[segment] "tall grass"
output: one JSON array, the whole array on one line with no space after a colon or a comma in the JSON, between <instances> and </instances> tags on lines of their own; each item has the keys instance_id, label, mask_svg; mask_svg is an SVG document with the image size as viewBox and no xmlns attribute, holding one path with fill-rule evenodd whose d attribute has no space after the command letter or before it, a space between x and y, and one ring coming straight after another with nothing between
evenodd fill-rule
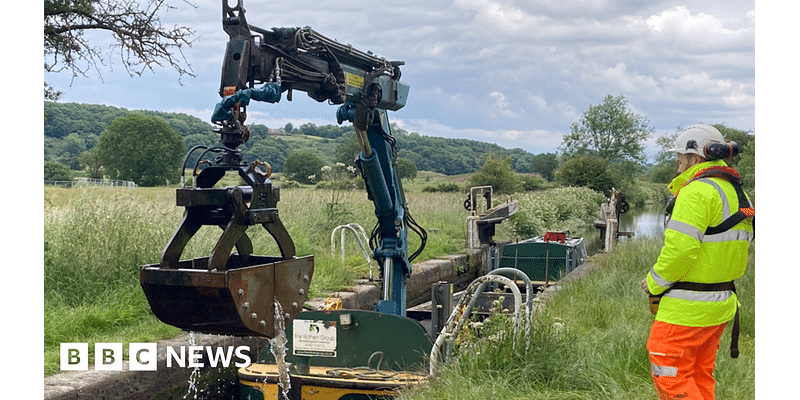
<instances>
[{"instance_id":1,"label":"tall grass","mask_svg":"<svg viewBox=\"0 0 800 400\"><path fill-rule=\"evenodd\" d=\"M180 330L155 322L138 283L138 266L156 261L173 228L173 221L180 216L169 203L175 201L166 197L169 192L144 189L78 188L68 189L46 188L44 200L44 344L45 374L58 371L59 344L63 342L87 342L118 341L119 336L134 341L149 341L176 334Z\"/></svg>"},{"instance_id":2,"label":"tall grass","mask_svg":"<svg viewBox=\"0 0 800 400\"><path fill-rule=\"evenodd\" d=\"M171 232L170 222L176 217L173 208L160 196L154 200L143 201L141 192L98 188L93 189L80 188L76 189L54 189L46 193L44 241L44 260L45 298L57 299L67 305L78 305L84 299L100 295L109 288L135 281L138 276L138 270L130 267L153 262L157 258ZM61 204L54 204L56 198Z\"/></svg>"},{"instance_id":3,"label":"tall grass","mask_svg":"<svg viewBox=\"0 0 800 400\"><path fill-rule=\"evenodd\" d=\"M595 268L578 282L564 285L535 317L528 349L520 345L514 346L508 317L495 315L484 325L482 338L462 347L439 375L426 384L409 389L401 398L407 399L570 399L655 399L655 394L649 373L650 367L646 344L653 318L646 308L646 299L640 288L640 283L655 259L661 246L661 240L643 238L620 243L612 254L590 259ZM723 335L717 359L717 399L754 399L755 393L754 254L753 250L746 275L737 282L742 308L740 347L742 355L736 360L729 358L730 326ZM516 337L517 343L525 343L527 338Z\"/></svg>"},{"instance_id":4,"label":"tall grass","mask_svg":"<svg viewBox=\"0 0 800 400\"><path fill-rule=\"evenodd\" d=\"M139 266L158 263L161 252L181 220L183 208L175 206L175 191L171 188L144 188L130 189L87 187L66 189L49 187L44 189L44 324L45 374L58 372L59 344L63 342L103 342L152 341L177 334L179 330L155 320L139 284ZM363 191L342 192L335 214L327 213L330 200L329 191L310 188L283 189L278 206L281 218L294 241L299 256L315 255L315 271L309 295L316 296L351 286L355 279L369 277L369 267L354 239L346 237L345 264L341 262L338 236L335 255L331 253L330 238L332 229L339 224L358 223L369 233L375 224L374 207ZM408 195L409 208L415 219L429 231L428 245L418 261L462 251L465 243L463 199L461 194L424 193ZM182 258L207 257L222 232L218 227L204 226L185 248ZM280 255L273 238L259 225L246 231L253 242L255 255ZM418 239L410 236L412 250L420 244Z\"/></svg>"}]
</instances>

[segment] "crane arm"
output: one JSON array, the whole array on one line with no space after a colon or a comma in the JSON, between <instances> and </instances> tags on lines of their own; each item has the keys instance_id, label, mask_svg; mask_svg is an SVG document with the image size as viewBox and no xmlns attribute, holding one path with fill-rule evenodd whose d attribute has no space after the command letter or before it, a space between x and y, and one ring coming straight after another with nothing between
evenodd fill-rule
<instances>
[{"instance_id":1,"label":"crane arm","mask_svg":"<svg viewBox=\"0 0 800 400\"><path fill-rule=\"evenodd\" d=\"M405 316L405 280L411 273L411 262L424 248L427 234L410 216L401 182L396 169L397 153L395 140L391 133L387 112L399 110L405 106L410 86L400 81L402 61L390 61L327 38L309 27L264 29L248 24L242 2L238 0L234 7L223 1L223 27L229 37L222 69L220 92L223 99L215 110L212 120L230 126L243 124L225 123L235 115L245 115L244 108L251 100L274 102L280 101L280 93L287 92L287 100L292 101L292 90L300 90L318 102L327 101L331 104L341 105L336 113L338 124L348 120L353 123L362 150L356 161L366 185L369 199L373 202L378 220L370 242L374 257L382 266L384 296L378 307L378 311ZM421 245L412 255L408 255L408 230L420 235ZM260 91L269 91L270 95L260 96ZM263 84L263 88L255 88L256 84Z\"/></svg>"}]
</instances>

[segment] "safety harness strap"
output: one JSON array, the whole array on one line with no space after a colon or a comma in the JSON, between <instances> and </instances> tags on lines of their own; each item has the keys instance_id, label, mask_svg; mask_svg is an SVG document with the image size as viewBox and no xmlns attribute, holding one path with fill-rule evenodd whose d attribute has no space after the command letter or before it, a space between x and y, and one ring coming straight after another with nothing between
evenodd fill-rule
<instances>
[{"instance_id":1,"label":"safety harness strap","mask_svg":"<svg viewBox=\"0 0 800 400\"><path fill-rule=\"evenodd\" d=\"M662 296L671 290L675 289L705 292L710 292L729 291L736 293L735 285L733 281L718 283L701 283L678 281L662 294ZM739 354L738 343L740 331L739 314L740 316L738 303L737 306L731 333L731 342L730 346L731 358L738 358Z\"/></svg>"},{"instance_id":2,"label":"safety harness strap","mask_svg":"<svg viewBox=\"0 0 800 400\"><path fill-rule=\"evenodd\" d=\"M705 233L708 235L722 233L732 228L739 223L747 218L753 218L753 224L755 224L755 211L751 206L740 184L733 184L734 188L735 188L739 203L739 210L721 223L714 227L708 227Z\"/></svg>"},{"instance_id":3,"label":"safety harness strap","mask_svg":"<svg viewBox=\"0 0 800 400\"><path fill-rule=\"evenodd\" d=\"M693 282L677 281L667 290L678 289L705 292L730 291L736 293L735 285L733 281L724 282L718 283L699 283Z\"/></svg>"},{"instance_id":4,"label":"safety harness strap","mask_svg":"<svg viewBox=\"0 0 800 400\"><path fill-rule=\"evenodd\" d=\"M741 185L742 180L737 171L729 167L713 166L700 171L691 179L684 184L684 187L693 181L703 178L719 178L728 181L735 189L738 201L738 211L727 218L717 226L707 228L704 235L712 235L726 232L747 218L752 218L753 222L753 228L755 228L755 211L744 192ZM668 203L665 211L665 215L671 215L679 192L672 197Z\"/></svg>"}]
</instances>

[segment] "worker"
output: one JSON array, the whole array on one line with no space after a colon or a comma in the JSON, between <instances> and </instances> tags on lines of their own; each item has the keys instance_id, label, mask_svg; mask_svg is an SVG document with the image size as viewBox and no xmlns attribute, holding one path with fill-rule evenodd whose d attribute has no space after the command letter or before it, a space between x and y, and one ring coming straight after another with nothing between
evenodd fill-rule
<instances>
[{"instance_id":1,"label":"worker","mask_svg":"<svg viewBox=\"0 0 800 400\"><path fill-rule=\"evenodd\" d=\"M712 125L700 124L689 127L679 135L671 151L676 153L679 175L668 185L673 197L669 205L663 247L655 263L641 285L646 294L658 298L658 307L647 344L653 380L660 399L715 399L714 367L721 336L728 322L733 319L731 357L738 357L738 302L733 281L745 273L749 245L754 240L754 211L742 190L740 176L721 159L739 152L735 143L726 141L720 132ZM724 155L710 156L709 150L722 147Z\"/></svg>"}]
</instances>

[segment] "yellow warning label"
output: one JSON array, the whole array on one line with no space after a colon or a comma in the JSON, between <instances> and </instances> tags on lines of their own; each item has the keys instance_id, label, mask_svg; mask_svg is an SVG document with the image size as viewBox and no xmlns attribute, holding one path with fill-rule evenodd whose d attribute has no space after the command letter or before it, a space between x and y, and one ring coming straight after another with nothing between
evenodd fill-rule
<instances>
[{"instance_id":1,"label":"yellow warning label","mask_svg":"<svg viewBox=\"0 0 800 400\"><path fill-rule=\"evenodd\" d=\"M364 77L354 74L345 72L345 84L351 86L361 89L363 87L364 81Z\"/></svg>"}]
</instances>

